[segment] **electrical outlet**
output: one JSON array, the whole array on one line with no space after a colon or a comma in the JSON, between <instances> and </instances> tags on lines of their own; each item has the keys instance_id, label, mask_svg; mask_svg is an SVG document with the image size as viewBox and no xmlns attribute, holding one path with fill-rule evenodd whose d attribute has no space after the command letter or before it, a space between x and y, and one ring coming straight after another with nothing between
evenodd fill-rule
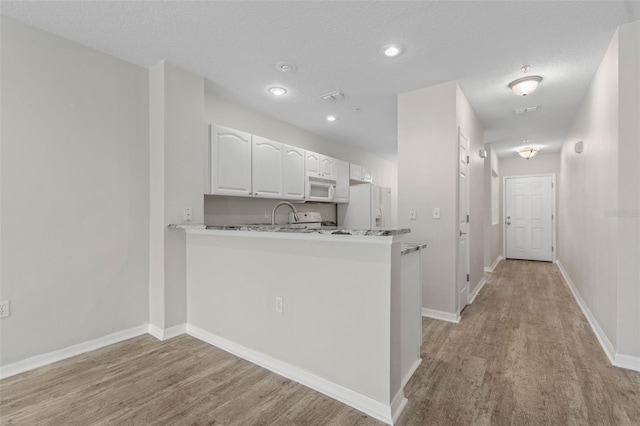
<instances>
[{"instance_id":1,"label":"electrical outlet","mask_svg":"<svg viewBox=\"0 0 640 426\"><path fill-rule=\"evenodd\" d=\"M269 219L270 218L270 214L269 210L265 210L264 213L264 217L265 219Z\"/></svg>"},{"instance_id":2,"label":"electrical outlet","mask_svg":"<svg viewBox=\"0 0 640 426\"><path fill-rule=\"evenodd\" d=\"M410 208L409 211L409 220L416 220L417 216L417 213L416 208Z\"/></svg>"},{"instance_id":3,"label":"electrical outlet","mask_svg":"<svg viewBox=\"0 0 640 426\"><path fill-rule=\"evenodd\" d=\"M440 219L440 209L438 208L433 208L433 218L436 219Z\"/></svg>"},{"instance_id":4,"label":"electrical outlet","mask_svg":"<svg viewBox=\"0 0 640 426\"><path fill-rule=\"evenodd\" d=\"M10 315L9 306L9 301L0 301L0 318L8 317Z\"/></svg>"},{"instance_id":5,"label":"electrical outlet","mask_svg":"<svg viewBox=\"0 0 640 426\"><path fill-rule=\"evenodd\" d=\"M183 212L183 221L191 221L192 219L192 208L190 207L184 207Z\"/></svg>"},{"instance_id":6,"label":"electrical outlet","mask_svg":"<svg viewBox=\"0 0 640 426\"><path fill-rule=\"evenodd\" d=\"M275 308L277 313L283 313L283 298L281 297L276 297L275 300Z\"/></svg>"}]
</instances>

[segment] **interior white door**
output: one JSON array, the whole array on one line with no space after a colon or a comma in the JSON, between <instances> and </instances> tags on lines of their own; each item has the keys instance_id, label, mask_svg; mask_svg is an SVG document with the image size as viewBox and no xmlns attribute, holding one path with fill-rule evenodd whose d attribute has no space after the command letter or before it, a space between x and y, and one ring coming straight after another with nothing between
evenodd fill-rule
<instances>
[{"instance_id":1,"label":"interior white door","mask_svg":"<svg viewBox=\"0 0 640 426\"><path fill-rule=\"evenodd\" d=\"M553 261L553 233L552 176L535 176L531 177L506 178L506 215L505 219L506 237L506 248L507 258L516 259L546 261Z\"/></svg>"},{"instance_id":2,"label":"interior white door","mask_svg":"<svg viewBox=\"0 0 640 426\"><path fill-rule=\"evenodd\" d=\"M468 304L469 261L469 242L468 238L469 218L468 195L469 177L468 178L469 160L469 140L459 129L459 157L458 161L459 179L459 198L458 203L459 207L458 228L458 254L457 277L458 303L458 313Z\"/></svg>"}]
</instances>

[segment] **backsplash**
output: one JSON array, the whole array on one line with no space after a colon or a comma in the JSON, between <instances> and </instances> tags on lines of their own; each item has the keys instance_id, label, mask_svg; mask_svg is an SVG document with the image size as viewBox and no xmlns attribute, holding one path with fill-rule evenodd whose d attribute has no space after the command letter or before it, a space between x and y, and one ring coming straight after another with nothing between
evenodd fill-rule
<instances>
[{"instance_id":1,"label":"backsplash","mask_svg":"<svg viewBox=\"0 0 640 426\"><path fill-rule=\"evenodd\" d=\"M266 223L270 223L270 215L273 208L280 200L256 198L233 197L214 195L204 195L204 221L206 225L233 225ZM299 212L305 212L316 211L321 213L323 221L336 221L336 205L329 203L293 203ZM288 222L288 214L291 210L285 206L281 206L276 213L276 223L283 224Z\"/></svg>"}]
</instances>

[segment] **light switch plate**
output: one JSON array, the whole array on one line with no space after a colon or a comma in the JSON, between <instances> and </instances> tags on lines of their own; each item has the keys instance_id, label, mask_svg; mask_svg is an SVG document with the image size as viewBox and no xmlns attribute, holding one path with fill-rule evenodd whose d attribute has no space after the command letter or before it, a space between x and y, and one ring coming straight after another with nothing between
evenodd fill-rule
<instances>
[{"instance_id":1,"label":"light switch plate","mask_svg":"<svg viewBox=\"0 0 640 426\"><path fill-rule=\"evenodd\" d=\"M438 208L433 208L433 218L436 219L440 219L440 209Z\"/></svg>"}]
</instances>

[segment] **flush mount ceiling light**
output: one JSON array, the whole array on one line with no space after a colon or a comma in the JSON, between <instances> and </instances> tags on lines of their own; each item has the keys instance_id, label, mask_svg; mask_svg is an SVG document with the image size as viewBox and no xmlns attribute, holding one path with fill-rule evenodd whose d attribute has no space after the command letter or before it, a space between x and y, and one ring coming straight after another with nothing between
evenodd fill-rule
<instances>
[{"instance_id":1,"label":"flush mount ceiling light","mask_svg":"<svg viewBox=\"0 0 640 426\"><path fill-rule=\"evenodd\" d=\"M332 122L336 121L337 119L337 117L333 115L328 115L326 118L327 121Z\"/></svg>"},{"instance_id":2,"label":"flush mount ceiling light","mask_svg":"<svg viewBox=\"0 0 640 426\"><path fill-rule=\"evenodd\" d=\"M509 84L509 88L511 88L514 93L519 96L526 96L535 91L542 79L542 77L538 76L528 76L530 77L525 77L515 80Z\"/></svg>"},{"instance_id":3,"label":"flush mount ceiling light","mask_svg":"<svg viewBox=\"0 0 640 426\"><path fill-rule=\"evenodd\" d=\"M539 153L540 149L531 147L527 147L529 148L524 148L517 151L518 154L522 157L528 160L534 157Z\"/></svg>"},{"instance_id":4,"label":"flush mount ceiling light","mask_svg":"<svg viewBox=\"0 0 640 426\"><path fill-rule=\"evenodd\" d=\"M383 47L381 51L384 56L389 57L395 57L399 56L402 52L402 48L398 45L395 45L391 44L393 45L388 45Z\"/></svg>"},{"instance_id":5,"label":"flush mount ceiling light","mask_svg":"<svg viewBox=\"0 0 640 426\"><path fill-rule=\"evenodd\" d=\"M270 87L268 90L268 92L275 96L279 97L285 95L287 92L287 90L281 87Z\"/></svg>"}]
</instances>

